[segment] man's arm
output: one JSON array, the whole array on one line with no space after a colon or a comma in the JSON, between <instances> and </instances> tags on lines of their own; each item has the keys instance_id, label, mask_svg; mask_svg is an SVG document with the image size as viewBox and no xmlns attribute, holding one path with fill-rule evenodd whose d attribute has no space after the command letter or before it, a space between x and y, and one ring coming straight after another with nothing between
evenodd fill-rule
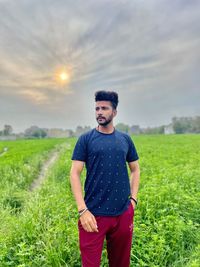
<instances>
[{"instance_id":1,"label":"man's arm","mask_svg":"<svg viewBox=\"0 0 200 267\"><path fill-rule=\"evenodd\" d=\"M131 170L130 179L131 194L131 198L132 197L137 200L137 195L139 187L140 174L140 170L138 160L135 161L127 163L129 164L130 172ZM135 209L135 203L136 202L132 201L132 204Z\"/></svg>"},{"instance_id":2,"label":"man's arm","mask_svg":"<svg viewBox=\"0 0 200 267\"><path fill-rule=\"evenodd\" d=\"M75 160L73 160L72 163L72 165L70 173L70 180L72 191L74 195L77 205L78 210L85 209L86 207L86 205L83 196L81 183L80 176L84 166L84 162ZM83 227L87 232L98 232L97 225L95 218L92 213L88 210L87 211L83 213L84 214L80 216L80 220Z\"/></svg>"},{"instance_id":3,"label":"man's arm","mask_svg":"<svg viewBox=\"0 0 200 267\"><path fill-rule=\"evenodd\" d=\"M81 183L80 178L80 176L84 166L84 162L80 161L74 161L73 159L70 175L70 179L72 191L74 195L76 202L78 210L80 210L86 208L86 205L83 196Z\"/></svg>"}]
</instances>

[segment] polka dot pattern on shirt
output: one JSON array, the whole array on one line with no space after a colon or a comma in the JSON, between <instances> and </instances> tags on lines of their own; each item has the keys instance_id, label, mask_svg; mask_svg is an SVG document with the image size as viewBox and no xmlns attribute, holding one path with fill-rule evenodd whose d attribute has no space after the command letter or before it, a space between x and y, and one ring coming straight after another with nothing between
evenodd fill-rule
<instances>
[{"instance_id":1,"label":"polka dot pattern on shirt","mask_svg":"<svg viewBox=\"0 0 200 267\"><path fill-rule=\"evenodd\" d=\"M114 216L123 212L129 202L130 188L130 184L126 162L129 161L137 160L138 156L133 143L128 135L115 130L113 134L101 134L94 129L82 135L78 140L71 159L85 161L87 172L84 186L85 194L84 198L87 206L94 215Z\"/></svg>"}]
</instances>

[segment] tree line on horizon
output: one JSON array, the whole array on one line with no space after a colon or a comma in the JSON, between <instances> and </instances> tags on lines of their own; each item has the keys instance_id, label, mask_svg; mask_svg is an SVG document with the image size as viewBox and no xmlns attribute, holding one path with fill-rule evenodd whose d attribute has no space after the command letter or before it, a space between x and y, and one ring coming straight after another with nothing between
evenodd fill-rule
<instances>
[{"instance_id":1,"label":"tree line on horizon","mask_svg":"<svg viewBox=\"0 0 200 267\"><path fill-rule=\"evenodd\" d=\"M196 116L194 117L173 117L171 123L168 125L164 125L156 127L152 127L142 128L138 125L129 126L129 125L122 123L115 124L115 128L121 131L131 134L170 134L168 133L175 134L184 134L188 133L199 134L200 132L200 116ZM4 128L0 132L0 136L17 136L27 138L43 138L52 137L49 135L49 131L54 129L41 128L37 126L32 126L26 129L23 133L19 134L15 134L11 125L4 125ZM70 130L56 129L53 130L57 130L57 137L59 137L59 130L61 135L65 135L66 133L68 137L79 136L83 133L91 129L91 127L87 126L83 127L78 125L75 131Z\"/></svg>"}]
</instances>

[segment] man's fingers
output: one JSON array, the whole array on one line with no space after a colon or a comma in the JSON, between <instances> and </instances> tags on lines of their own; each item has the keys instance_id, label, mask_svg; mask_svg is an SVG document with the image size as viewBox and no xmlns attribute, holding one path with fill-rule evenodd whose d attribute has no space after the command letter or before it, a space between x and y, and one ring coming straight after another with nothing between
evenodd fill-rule
<instances>
[{"instance_id":1,"label":"man's fingers","mask_svg":"<svg viewBox=\"0 0 200 267\"><path fill-rule=\"evenodd\" d=\"M81 223L85 231L86 230L88 232L98 232L97 224L95 218L92 214L88 213L89 214L84 214L86 215L82 218Z\"/></svg>"},{"instance_id":2,"label":"man's fingers","mask_svg":"<svg viewBox=\"0 0 200 267\"><path fill-rule=\"evenodd\" d=\"M81 225L82 223L82 227L83 227L85 231L90 232L92 230L88 222L86 221L88 220L82 220Z\"/></svg>"},{"instance_id":3,"label":"man's fingers","mask_svg":"<svg viewBox=\"0 0 200 267\"><path fill-rule=\"evenodd\" d=\"M96 224L91 217L85 224L87 231L92 232L98 232L98 230Z\"/></svg>"},{"instance_id":4,"label":"man's fingers","mask_svg":"<svg viewBox=\"0 0 200 267\"><path fill-rule=\"evenodd\" d=\"M92 222L88 222L84 224L83 223L83 228L88 232L93 232L97 231L97 229L93 223Z\"/></svg>"},{"instance_id":5,"label":"man's fingers","mask_svg":"<svg viewBox=\"0 0 200 267\"><path fill-rule=\"evenodd\" d=\"M93 224L95 228L95 231L98 231L98 227L95 217L93 215L92 220L93 218Z\"/></svg>"},{"instance_id":6,"label":"man's fingers","mask_svg":"<svg viewBox=\"0 0 200 267\"><path fill-rule=\"evenodd\" d=\"M92 232L98 232L97 226L96 222L94 222L93 220L89 222L90 224L91 229L92 227Z\"/></svg>"},{"instance_id":7,"label":"man's fingers","mask_svg":"<svg viewBox=\"0 0 200 267\"><path fill-rule=\"evenodd\" d=\"M85 230L88 232L92 232L92 228L91 228L90 224L85 224Z\"/></svg>"}]
</instances>

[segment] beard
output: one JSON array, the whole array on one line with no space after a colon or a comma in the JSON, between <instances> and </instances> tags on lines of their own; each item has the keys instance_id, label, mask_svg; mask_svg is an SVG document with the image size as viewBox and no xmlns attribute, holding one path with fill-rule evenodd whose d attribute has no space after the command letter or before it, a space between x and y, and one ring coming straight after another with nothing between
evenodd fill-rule
<instances>
[{"instance_id":1,"label":"beard","mask_svg":"<svg viewBox=\"0 0 200 267\"><path fill-rule=\"evenodd\" d=\"M96 118L97 121L99 125L103 126L107 126L112 120L113 119L113 115L110 115L107 119L104 117L100 117L104 119L105 120L101 122L100 120L99 122L99 118Z\"/></svg>"}]
</instances>

